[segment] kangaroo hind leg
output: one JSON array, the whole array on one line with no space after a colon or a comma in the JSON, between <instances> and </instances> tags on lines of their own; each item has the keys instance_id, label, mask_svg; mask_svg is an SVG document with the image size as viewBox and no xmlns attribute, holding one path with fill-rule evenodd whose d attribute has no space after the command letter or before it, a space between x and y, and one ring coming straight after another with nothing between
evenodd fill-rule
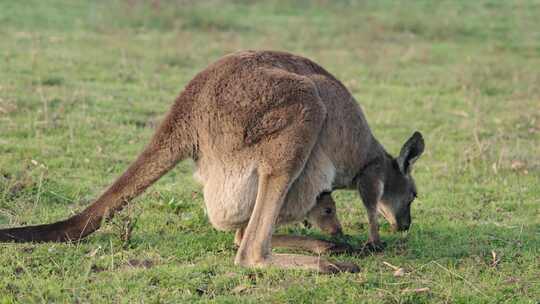
<instances>
[{"instance_id":1,"label":"kangaroo hind leg","mask_svg":"<svg viewBox=\"0 0 540 304\"><path fill-rule=\"evenodd\" d=\"M235 263L243 266L252 267L266 267L271 266L281 268L291 268L313 270L323 273L333 273L346 271L351 272L356 272L360 270L355 264L331 262L325 259L319 257L313 256L289 254L272 254L271 250L272 246L272 239L273 227L279 214L290 180L289 176L276 176L264 175L260 177L259 190L255 206L249 222L246 228L236 256ZM283 240L283 237L276 237L277 245Z\"/></svg>"},{"instance_id":2,"label":"kangaroo hind leg","mask_svg":"<svg viewBox=\"0 0 540 304\"><path fill-rule=\"evenodd\" d=\"M332 273L345 271L356 272L360 269L355 265L350 263L341 263L331 262L320 257L289 254L272 254L272 234L286 196L291 185L301 172L318 137L324 116L324 108L317 95L311 95L312 99L300 104L301 108L301 117L292 121L290 125L273 135L261 148L263 157L259 169L258 190L255 205L248 223L243 234L235 260L236 264L248 267L271 267L315 270L322 273ZM298 109L298 102L294 108Z\"/></svg>"}]
</instances>

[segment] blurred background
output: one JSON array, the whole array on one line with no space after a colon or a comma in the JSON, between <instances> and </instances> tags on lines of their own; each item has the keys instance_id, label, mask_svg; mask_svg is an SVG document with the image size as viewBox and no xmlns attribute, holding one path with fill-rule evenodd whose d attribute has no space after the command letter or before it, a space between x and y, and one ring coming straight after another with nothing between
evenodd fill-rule
<instances>
[{"instance_id":1,"label":"blurred background","mask_svg":"<svg viewBox=\"0 0 540 304\"><path fill-rule=\"evenodd\" d=\"M179 92L195 74L223 55L242 49L271 49L291 52L313 59L342 81L360 103L376 136L394 155L414 130L421 130L426 139L426 152L414 171L421 196L413 208L413 227L409 235L392 234L384 223L382 235L389 247L383 254L366 257L343 256L337 258L357 262L364 270L361 274L330 277L291 272L242 270L233 266L232 235L212 230L204 214L201 188L192 179L193 162L184 162L139 199L137 204L84 243L73 245L24 245L0 247L0 302L18 302L230 301L419 303L424 302L533 303L540 298L540 259L540 2L534 0L426 1L226 1L214 0L136 1L0 0L0 223L1 227L48 222L69 216L90 203L136 157ZM367 218L356 193L343 190L334 194L345 230L354 246L366 240ZM299 225L281 228L285 232L326 237ZM383 260L407 269L405 278L394 277Z\"/></svg>"}]
</instances>

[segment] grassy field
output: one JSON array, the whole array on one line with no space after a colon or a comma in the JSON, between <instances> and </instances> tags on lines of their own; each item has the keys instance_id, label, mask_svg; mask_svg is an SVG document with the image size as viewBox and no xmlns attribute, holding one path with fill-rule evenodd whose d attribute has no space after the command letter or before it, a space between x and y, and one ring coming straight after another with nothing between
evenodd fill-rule
<instances>
[{"instance_id":1,"label":"grassy field","mask_svg":"<svg viewBox=\"0 0 540 304\"><path fill-rule=\"evenodd\" d=\"M0 2L0 227L49 222L67 217L90 203L137 156L179 91L199 71L222 55L241 49L267 49L284 50L310 57L343 81L360 103L376 136L394 155L413 130L421 130L426 138L426 152L414 170L420 196L413 206L413 227L407 234L393 234L385 223L381 235L388 245L384 252L368 256L341 255L332 258L359 263L362 273L326 276L300 271L242 269L234 266L233 235L211 229L204 212L201 188L192 178L193 162L183 162L96 234L77 244L0 245L0 303L35 302L112 302L381 303L538 303L540 296L540 5L538 1L345 1L198 1L154 1L152 5L137 1L6 1ZM342 190L333 194L350 244L357 247L367 239L367 216L356 193ZM287 233L326 236L300 225L279 228ZM405 269L405 276L396 277L383 261Z\"/></svg>"}]
</instances>

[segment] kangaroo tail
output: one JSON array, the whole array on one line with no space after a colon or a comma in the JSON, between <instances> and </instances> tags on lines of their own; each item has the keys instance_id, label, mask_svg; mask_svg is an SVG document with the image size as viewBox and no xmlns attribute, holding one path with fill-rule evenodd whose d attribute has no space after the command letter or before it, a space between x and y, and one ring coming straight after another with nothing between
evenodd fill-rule
<instances>
[{"instance_id":1,"label":"kangaroo tail","mask_svg":"<svg viewBox=\"0 0 540 304\"><path fill-rule=\"evenodd\" d=\"M67 242L80 240L98 229L104 219L110 218L119 211L132 199L140 194L183 159L193 155L195 145L184 117L178 117L178 112L173 109L163 121L155 133L150 143L145 149L123 174L92 204L80 213L73 216L69 219L50 224L13 228L0 230L0 242Z\"/></svg>"}]
</instances>

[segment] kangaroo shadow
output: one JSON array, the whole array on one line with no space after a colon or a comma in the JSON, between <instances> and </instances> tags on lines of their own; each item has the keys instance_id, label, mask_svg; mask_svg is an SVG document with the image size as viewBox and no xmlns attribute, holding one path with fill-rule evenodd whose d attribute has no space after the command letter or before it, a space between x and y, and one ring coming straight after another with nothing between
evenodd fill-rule
<instances>
[{"instance_id":1,"label":"kangaroo shadow","mask_svg":"<svg viewBox=\"0 0 540 304\"><path fill-rule=\"evenodd\" d=\"M509 226L496 225L492 223L477 223L471 222L466 225L452 225L440 223L435 225L420 224L412 227L410 231L402 233L393 233L389 231L388 226L382 224L381 237L386 245L385 249L378 254L364 249L363 245L367 239L367 231L349 231L350 234L340 237L330 237L315 229L309 229L299 225L284 227L277 230L280 234L299 235L309 236L317 239L334 241L339 244L348 244L352 250L341 255L355 257L363 257L380 254L389 257L402 257L408 260L422 262L442 259L455 260L475 256L490 258L492 251L502 254L502 258L510 260L517 256L528 256L534 258L540 250L540 224L533 224ZM203 223L192 229L184 229L173 224L134 232L132 243L132 247L151 247L160 248L161 253L175 255L185 262L202 255L215 254L234 255L236 248L233 241L235 233L220 232ZM94 240L100 242L117 237L110 234L99 234L94 236Z\"/></svg>"},{"instance_id":2,"label":"kangaroo shadow","mask_svg":"<svg viewBox=\"0 0 540 304\"><path fill-rule=\"evenodd\" d=\"M394 233L383 231L382 238L387 245L383 253L387 256L403 256L408 259L427 260L447 259L454 260L474 256L491 256L492 251L505 254L505 260L515 256L535 256L540 248L540 224L500 226L490 223L485 224L477 223L471 223L465 226L438 224L437 225L416 227L405 233ZM355 242L365 239L361 236L352 237ZM371 254L365 252L359 254Z\"/></svg>"}]
</instances>

